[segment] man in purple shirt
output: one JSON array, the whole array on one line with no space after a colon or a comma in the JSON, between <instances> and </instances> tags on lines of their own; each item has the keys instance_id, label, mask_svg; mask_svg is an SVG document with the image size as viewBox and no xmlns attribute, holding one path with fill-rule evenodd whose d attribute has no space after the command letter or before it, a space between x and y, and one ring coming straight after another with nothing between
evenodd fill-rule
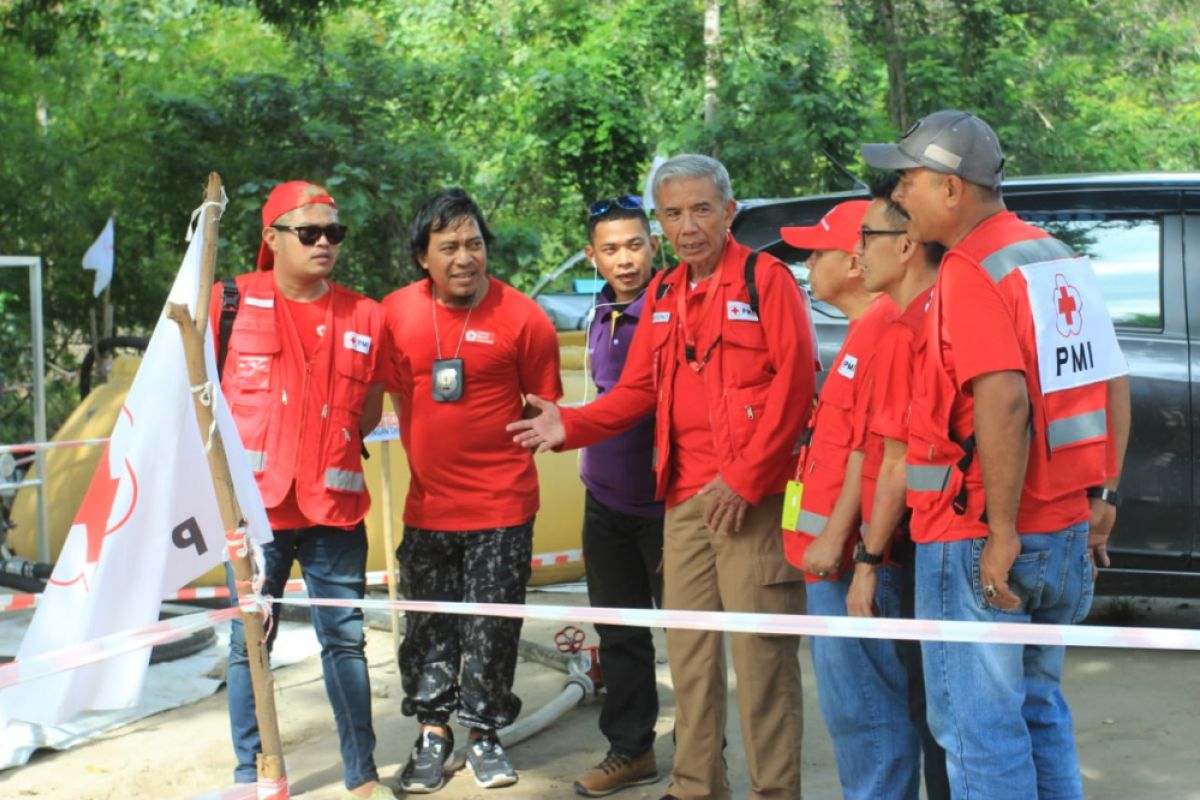
<instances>
[{"instance_id":1,"label":"man in purple shirt","mask_svg":"<svg viewBox=\"0 0 1200 800\"><path fill-rule=\"evenodd\" d=\"M656 500L653 464L654 417L651 413L628 431L584 449L581 476L586 488L583 546L589 597L592 606L639 608L662 606L663 503ZM658 781L654 745L658 706L654 648L651 631L643 627L598 625L600 662L606 689L599 724L610 745L605 759L574 781L575 792L584 796L604 796L625 787ZM607 284L598 297L588 332L589 361L599 395L617 384L639 319L657 245L639 198L625 195L592 203L585 252Z\"/></svg>"}]
</instances>

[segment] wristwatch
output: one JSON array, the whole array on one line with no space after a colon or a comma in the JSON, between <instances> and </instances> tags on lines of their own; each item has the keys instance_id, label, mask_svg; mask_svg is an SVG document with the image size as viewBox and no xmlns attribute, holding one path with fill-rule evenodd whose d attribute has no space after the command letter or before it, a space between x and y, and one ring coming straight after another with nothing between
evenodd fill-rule
<instances>
[{"instance_id":1,"label":"wristwatch","mask_svg":"<svg viewBox=\"0 0 1200 800\"><path fill-rule=\"evenodd\" d=\"M1088 488L1086 493L1089 498L1097 498L1119 509L1122 503L1122 498L1118 491L1109 489L1101 486Z\"/></svg>"},{"instance_id":2,"label":"wristwatch","mask_svg":"<svg viewBox=\"0 0 1200 800\"><path fill-rule=\"evenodd\" d=\"M884 559L883 554L872 554L867 551L864 542L860 540L855 547L853 554L853 562L857 564L878 565L882 564Z\"/></svg>"}]
</instances>

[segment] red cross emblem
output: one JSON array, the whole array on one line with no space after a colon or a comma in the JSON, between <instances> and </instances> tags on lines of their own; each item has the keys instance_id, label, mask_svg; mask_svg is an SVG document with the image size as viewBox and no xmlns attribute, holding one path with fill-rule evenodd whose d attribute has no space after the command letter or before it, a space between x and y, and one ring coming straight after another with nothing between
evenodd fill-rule
<instances>
[{"instance_id":1,"label":"red cross emblem","mask_svg":"<svg viewBox=\"0 0 1200 800\"><path fill-rule=\"evenodd\" d=\"M1054 301L1057 311L1056 327L1060 335L1067 337L1079 335L1082 329L1082 299L1077 289L1066 281L1066 277L1058 273L1055 278Z\"/></svg>"}]
</instances>

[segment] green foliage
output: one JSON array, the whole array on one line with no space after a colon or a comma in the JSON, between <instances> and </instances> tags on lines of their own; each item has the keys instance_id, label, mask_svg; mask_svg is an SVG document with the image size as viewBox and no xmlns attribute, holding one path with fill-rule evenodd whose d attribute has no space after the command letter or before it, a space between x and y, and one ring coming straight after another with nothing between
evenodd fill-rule
<instances>
[{"instance_id":1,"label":"green foliage","mask_svg":"<svg viewBox=\"0 0 1200 800\"><path fill-rule=\"evenodd\" d=\"M581 245L587 204L600 197L641 191L653 157L687 151L712 152L727 164L740 197L781 196L850 188L834 160L862 172L858 144L897 137L888 107L901 106L911 119L946 105L969 108L995 124L1009 156L1009 174L1148 169L1195 169L1200 158L1200 23L1187 0L942 0L829 3L822 0L739 0L722 4L718 113L714 125L703 124L705 54L702 0L457 0L443 4L426 0L91 0L85 3L15 0L0 5L0 137L6 148L0 171L10 201L0 207L0 251L44 258L49 359L71 369L89 330L92 274L81 271L79 260L111 212L117 214L117 254L113 301L120 331L145 331L155 319L182 254L184 225L211 170L222 174L231 202L221 226L220 273L251 269L259 241L261 202L276 182L301 177L328 185L351 232L338 265L339 280L376 297L419 276L408 255L408 223L421 200L441 185L461 185L477 198L498 236L489 268L524 289ZM25 333L15 316L27 305L26 288L12 280L3 285L5 339L0 370L12 381L23 380ZM889 95L889 64L905 94Z\"/></svg>"}]
</instances>

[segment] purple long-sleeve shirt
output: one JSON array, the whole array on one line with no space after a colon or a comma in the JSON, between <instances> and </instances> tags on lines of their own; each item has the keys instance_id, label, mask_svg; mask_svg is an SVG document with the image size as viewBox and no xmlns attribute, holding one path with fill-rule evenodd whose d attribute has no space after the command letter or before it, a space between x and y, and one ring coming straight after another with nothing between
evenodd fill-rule
<instances>
[{"instance_id":1,"label":"purple long-sleeve shirt","mask_svg":"<svg viewBox=\"0 0 1200 800\"><path fill-rule=\"evenodd\" d=\"M585 485L601 503L619 512L642 517L662 517L664 512L663 502L655 500L655 476L653 468L654 414L649 414L625 432L583 449L581 477ZM594 382L600 396L617 384L644 304L645 293L627 305L617 303L611 287L605 286L597 300L596 311L588 331L589 358Z\"/></svg>"}]
</instances>

